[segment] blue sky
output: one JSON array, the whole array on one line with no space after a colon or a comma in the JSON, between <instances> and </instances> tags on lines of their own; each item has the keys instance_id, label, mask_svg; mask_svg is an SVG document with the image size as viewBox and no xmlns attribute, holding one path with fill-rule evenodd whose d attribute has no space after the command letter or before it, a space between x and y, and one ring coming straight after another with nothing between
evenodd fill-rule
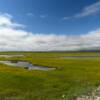
<instances>
[{"instance_id":1,"label":"blue sky","mask_svg":"<svg viewBox=\"0 0 100 100\"><path fill-rule=\"evenodd\" d=\"M65 20L62 19L65 17L70 17L82 12L82 10L86 7L91 5L99 1L100 0L0 0L0 12L5 12L11 14L13 17L14 15L14 20L23 24L27 26L26 29L35 33L40 33L49 34L47 33L64 34L82 34L97 28L100 26L100 22L99 17L100 17L100 13L95 12L97 13L91 15L80 18L73 18Z\"/></svg>"},{"instance_id":2,"label":"blue sky","mask_svg":"<svg viewBox=\"0 0 100 100\"><path fill-rule=\"evenodd\" d=\"M0 0L0 51L48 51L52 51L56 50L57 51L61 50L66 51L72 50L95 49L100 49L100 0Z\"/></svg>"}]
</instances>

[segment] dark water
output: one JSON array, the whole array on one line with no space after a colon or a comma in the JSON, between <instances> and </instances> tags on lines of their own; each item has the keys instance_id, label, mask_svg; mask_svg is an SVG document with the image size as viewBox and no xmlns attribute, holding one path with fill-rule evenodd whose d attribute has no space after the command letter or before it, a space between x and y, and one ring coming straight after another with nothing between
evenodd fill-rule
<instances>
[{"instance_id":1,"label":"dark water","mask_svg":"<svg viewBox=\"0 0 100 100\"><path fill-rule=\"evenodd\" d=\"M0 63L2 63L8 65L19 67L24 67L25 69L34 70L45 70L43 71L55 70L55 68L50 68L41 66L37 66L32 64L28 62L22 61L0 61Z\"/></svg>"}]
</instances>

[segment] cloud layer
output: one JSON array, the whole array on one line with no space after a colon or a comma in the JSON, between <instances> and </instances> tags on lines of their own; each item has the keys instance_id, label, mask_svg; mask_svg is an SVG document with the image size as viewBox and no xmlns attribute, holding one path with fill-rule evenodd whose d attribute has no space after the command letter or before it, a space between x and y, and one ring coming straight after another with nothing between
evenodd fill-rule
<instances>
[{"instance_id":1,"label":"cloud layer","mask_svg":"<svg viewBox=\"0 0 100 100\"><path fill-rule=\"evenodd\" d=\"M98 29L94 31L92 31L84 35L76 36L59 35L51 34L42 34L29 32L24 29L23 28L24 25L17 23L12 20L14 18L11 15L7 14L1 14L0 17L0 51L67 51L72 50L70 51L76 50L93 49L99 49L100 47L100 29Z\"/></svg>"}]
</instances>

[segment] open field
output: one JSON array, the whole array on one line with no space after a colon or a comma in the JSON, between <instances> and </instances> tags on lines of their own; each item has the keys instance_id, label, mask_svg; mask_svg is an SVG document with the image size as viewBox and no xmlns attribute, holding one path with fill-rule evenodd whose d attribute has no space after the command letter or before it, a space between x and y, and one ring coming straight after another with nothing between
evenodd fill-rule
<instances>
[{"instance_id":1,"label":"open field","mask_svg":"<svg viewBox=\"0 0 100 100\"><path fill-rule=\"evenodd\" d=\"M76 58L64 58L67 56L100 56L100 53L98 52L70 52L67 53L63 52L50 52L42 53L22 52L2 52L1 55L6 54L18 54L25 55L22 57L9 57L11 58L0 57L0 60L10 60L27 61L32 63L33 64L48 67L56 68L56 70L47 71L33 70L26 70L28 69L14 67L3 64L0 64L0 100L72 100L77 96L83 95L86 94L96 88L100 86L100 59L92 58L94 59L86 58L88 59Z\"/></svg>"}]
</instances>

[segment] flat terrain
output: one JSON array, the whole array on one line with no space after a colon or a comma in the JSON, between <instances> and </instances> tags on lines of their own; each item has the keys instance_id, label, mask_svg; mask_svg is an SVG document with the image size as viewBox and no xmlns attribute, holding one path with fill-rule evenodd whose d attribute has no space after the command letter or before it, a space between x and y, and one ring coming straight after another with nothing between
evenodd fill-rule
<instances>
[{"instance_id":1,"label":"flat terrain","mask_svg":"<svg viewBox=\"0 0 100 100\"><path fill-rule=\"evenodd\" d=\"M25 56L17 57L7 57L9 58L3 57L1 56L0 59L2 62L3 60L26 61L32 63L33 65L37 65L42 66L56 68L55 70L44 71L42 70L30 70L23 68L16 67L10 66L4 64L0 64L0 100L72 100L76 98L77 96L84 95L96 88L100 86L100 57L99 59L100 53L98 52L70 52L55 52L49 53L51 52L42 53L22 52L4 52L0 53L2 55L7 54L12 55L16 55L16 54L20 55L24 55ZM88 58L83 57L83 58L79 56L85 56ZM76 58L74 57L72 56L76 56ZM94 58L92 57L95 56ZM97 58L95 57L98 56Z\"/></svg>"}]
</instances>

